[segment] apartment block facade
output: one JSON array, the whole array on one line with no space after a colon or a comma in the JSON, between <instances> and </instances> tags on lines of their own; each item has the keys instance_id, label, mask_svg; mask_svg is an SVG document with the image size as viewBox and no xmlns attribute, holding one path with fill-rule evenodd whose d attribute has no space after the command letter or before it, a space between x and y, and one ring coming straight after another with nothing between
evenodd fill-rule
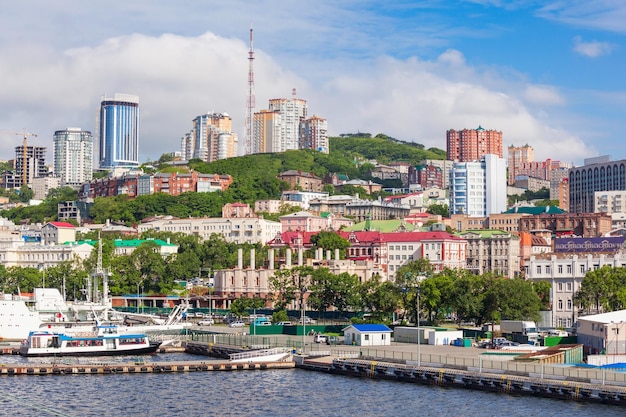
<instances>
[{"instance_id":1,"label":"apartment block facade","mask_svg":"<svg viewBox=\"0 0 626 417\"><path fill-rule=\"evenodd\" d=\"M446 134L446 141L447 159L459 162L466 162L479 161L484 155L491 154L497 155L499 158L503 158L502 141L502 132L494 130L486 130L480 126L476 129L448 130Z\"/></svg>"}]
</instances>

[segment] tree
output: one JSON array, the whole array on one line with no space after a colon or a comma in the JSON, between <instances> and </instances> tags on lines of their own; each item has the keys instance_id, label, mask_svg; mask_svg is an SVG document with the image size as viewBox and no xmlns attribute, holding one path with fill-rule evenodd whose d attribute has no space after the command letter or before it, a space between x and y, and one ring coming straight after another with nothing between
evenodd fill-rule
<instances>
[{"instance_id":1,"label":"tree","mask_svg":"<svg viewBox=\"0 0 626 417\"><path fill-rule=\"evenodd\" d=\"M437 215L441 215L443 217L449 217L449 206L446 204L435 203L437 204L432 204L427 208L427 212L431 214Z\"/></svg>"},{"instance_id":2,"label":"tree","mask_svg":"<svg viewBox=\"0 0 626 417\"><path fill-rule=\"evenodd\" d=\"M25 184L20 187L19 196L19 200L26 203L33 199L34 195L34 191L26 185Z\"/></svg>"},{"instance_id":3,"label":"tree","mask_svg":"<svg viewBox=\"0 0 626 417\"><path fill-rule=\"evenodd\" d=\"M270 278L270 287L273 292L275 302L278 309L284 308L298 297L299 297L301 305L304 301L304 294L308 291L311 284L311 277L314 272L314 268L309 266L297 266L290 269L279 270L275 272L274 276Z\"/></svg>"},{"instance_id":4,"label":"tree","mask_svg":"<svg viewBox=\"0 0 626 417\"><path fill-rule=\"evenodd\" d=\"M324 252L330 250L332 254L337 248L340 254L340 258L345 258L345 250L350 246L350 242L346 239L340 236L338 233L330 231L320 231L318 234L311 236L310 240L313 245L315 249L322 249Z\"/></svg>"}]
</instances>

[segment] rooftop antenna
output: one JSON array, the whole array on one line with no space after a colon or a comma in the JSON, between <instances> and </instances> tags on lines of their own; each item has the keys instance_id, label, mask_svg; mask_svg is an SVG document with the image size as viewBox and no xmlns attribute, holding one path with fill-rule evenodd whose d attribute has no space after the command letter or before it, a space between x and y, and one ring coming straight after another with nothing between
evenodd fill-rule
<instances>
[{"instance_id":1,"label":"rooftop antenna","mask_svg":"<svg viewBox=\"0 0 626 417\"><path fill-rule=\"evenodd\" d=\"M252 154L259 151L255 145L253 135L253 118L255 110L255 99L254 76L254 61L253 38L253 29L251 24L249 36L249 50L248 54L249 66L248 81L246 123L246 138L244 144L244 154Z\"/></svg>"}]
</instances>

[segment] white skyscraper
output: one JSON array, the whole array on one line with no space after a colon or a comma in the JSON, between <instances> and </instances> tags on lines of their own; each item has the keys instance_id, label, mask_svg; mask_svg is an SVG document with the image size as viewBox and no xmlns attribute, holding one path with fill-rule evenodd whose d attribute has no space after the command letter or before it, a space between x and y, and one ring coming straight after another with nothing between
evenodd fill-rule
<instances>
[{"instance_id":1,"label":"white skyscraper","mask_svg":"<svg viewBox=\"0 0 626 417\"><path fill-rule=\"evenodd\" d=\"M54 175L60 178L62 183L71 186L78 186L91 180L93 175L93 137L91 132L83 130L79 128L68 128L64 130L55 131L53 139L54 144L53 157L53 163Z\"/></svg>"},{"instance_id":2,"label":"white skyscraper","mask_svg":"<svg viewBox=\"0 0 626 417\"><path fill-rule=\"evenodd\" d=\"M269 111L277 111L280 115L280 134L278 138L279 141L273 147L275 152L281 152L294 149L299 149L300 135L300 122L307 117L307 104L306 100L294 98L289 98L273 99L269 100Z\"/></svg>"},{"instance_id":3,"label":"white skyscraper","mask_svg":"<svg viewBox=\"0 0 626 417\"><path fill-rule=\"evenodd\" d=\"M500 213L506 210L507 199L506 192L506 160L491 153L483 156L480 162L465 162L455 163L450 173L450 214L465 214L472 217L484 217L494 213Z\"/></svg>"}]
</instances>

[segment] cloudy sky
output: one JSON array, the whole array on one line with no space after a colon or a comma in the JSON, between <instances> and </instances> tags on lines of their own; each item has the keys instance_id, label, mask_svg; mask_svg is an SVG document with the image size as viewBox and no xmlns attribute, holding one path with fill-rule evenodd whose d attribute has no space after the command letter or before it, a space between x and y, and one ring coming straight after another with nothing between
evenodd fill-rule
<instances>
[{"instance_id":1,"label":"cloudy sky","mask_svg":"<svg viewBox=\"0 0 626 417\"><path fill-rule=\"evenodd\" d=\"M191 119L208 111L225 112L232 116L234 130L244 139L250 26L254 27L256 109L265 109L270 98L290 97L294 87L298 97L308 100L309 113L327 118L331 135L356 131L378 133L445 149L445 130L481 127L503 131L504 146L530 144L535 147L536 160L551 158L580 164L584 158L609 153L616 159L626 159L626 76L626 3L622 0L289 0L124 0L93 1L77 0L21 0L0 2L0 132L35 132L38 136L29 138L29 144L47 146L51 154L53 131L77 126L94 132L97 109L101 98L123 92L140 96L141 120L140 154L143 162L180 149L180 137L191 128ZM8 133L0 133L0 159L13 158L22 137Z\"/></svg>"}]
</instances>

